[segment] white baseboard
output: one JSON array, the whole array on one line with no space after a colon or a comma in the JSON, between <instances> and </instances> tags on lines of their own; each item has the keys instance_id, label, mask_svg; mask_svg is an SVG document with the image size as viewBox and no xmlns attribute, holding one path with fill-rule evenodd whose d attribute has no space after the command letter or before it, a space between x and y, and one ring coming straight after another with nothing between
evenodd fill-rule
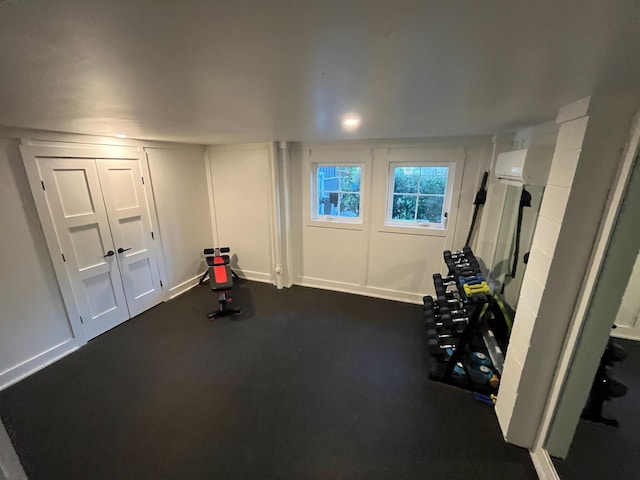
<instances>
[{"instance_id":1,"label":"white baseboard","mask_svg":"<svg viewBox=\"0 0 640 480\"><path fill-rule=\"evenodd\" d=\"M197 286L198 282L202 275L196 275L196 276L185 281L169 289L169 299L172 299L196 286Z\"/></svg>"},{"instance_id":2,"label":"white baseboard","mask_svg":"<svg viewBox=\"0 0 640 480\"><path fill-rule=\"evenodd\" d=\"M529 453L538 476L539 480L561 480L547 451L541 448L535 451L530 450Z\"/></svg>"},{"instance_id":3,"label":"white baseboard","mask_svg":"<svg viewBox=\"0 0 640 480\"><path fill-rule=\"evenodd\" d=\"M202 275L198 275L169 289L169 299L172 299L184 293L197 286ZM241 278L252 281L256 281L266 283L272 283L271 275L266 273L243 270L242 271L234 270L238 275Z\"/></svg>"},{"instance_id":4,"label":"white baseboard","mask_svg":"<svg viewBox=\"0 0 640 480\"><path fill-rule=\"evenodd\" d=\"M76 350L82 345L77 339L71 338L23 362L0 373L0 391L31 375Z\"/></svg>"},{"instance_id":5,"label":"white baseboard","mask_svg":"<svg viewBox=\"0 0 640 480\"><path fill-rule=\"evenodd\" d=\"M640 341L640 336L636 334L628 334L620 331L620 326L616 329L612 330L611 335L612 337L630 340L636 341Z\"/></svg>"},{"instance_id":6,"label":"white baseboard","mask_svg":"<svg viewBox=\"0 0 640 480\"><path fill-rule=\"evenodd\" d=\"M417 304L421 305L423 303L422 294L411 293L368 286L363 286L355 284L343 282L339 282L311 277L299 277L295 284L307 287L317 288L355 294L390 300L398 301L406 303Z\"/></svg>"},{"instance_id":7,"label":"white baseboard","mask_svg":"<svg viewBox=\"0 0 640 480\"><path fill-rule=\"evenodd\" d=\"M260 282L273 284L273 282L271 274L267 273L246 270L233 269L239 277L243 279Z\"/></svg>"}]
</instances>

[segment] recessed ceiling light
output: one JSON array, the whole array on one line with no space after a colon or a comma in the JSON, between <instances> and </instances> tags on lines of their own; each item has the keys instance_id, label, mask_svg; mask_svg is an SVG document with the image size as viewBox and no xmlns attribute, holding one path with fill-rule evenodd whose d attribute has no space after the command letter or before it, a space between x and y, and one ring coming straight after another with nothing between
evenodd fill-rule
<instances>
[{"instance_id":1,"label":"recessed ceiling light","mask_svg":"<svg viewBox=\"0 0 640 480\"><path fill-rule=\"evenodd\" d=\"M127 138L127 135L120 133L115 135L117 136L115 137L120 138Z\"/></svg>"},{"instance_id":2,"label":"recessed ceiling light","mask_svg":"<svg viewBox=\"0 0 640 480\"><path fill-rule=\"evenodd\" d=\"M352 114L348 114L343 117L342 124L344 130L351 131L355 130L361 125L361 121L360 116Z\"/></svg>"}]
</instances>

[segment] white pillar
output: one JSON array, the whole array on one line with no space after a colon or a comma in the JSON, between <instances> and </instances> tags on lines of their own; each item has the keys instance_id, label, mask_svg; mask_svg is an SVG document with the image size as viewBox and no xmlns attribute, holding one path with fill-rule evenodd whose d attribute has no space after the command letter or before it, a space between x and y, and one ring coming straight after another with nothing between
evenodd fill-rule
<instances>
[{"instance_id":1,"label":"white pillar","mask_svg":"<svg viewBox=\"0 0 640 480\"><path fill-rule=\"evenodd\" d=\"M601 96L581 99L560 109L557 118L560 127L552 164L532 244L531 252L522 287L496 407L496 413L505 438L509 442L527 448L533 447L540 425L573 312L590 259L607 198L621 159L621 152L627 139L636 103L625 97Z\"/></svg>"}]
</instances>

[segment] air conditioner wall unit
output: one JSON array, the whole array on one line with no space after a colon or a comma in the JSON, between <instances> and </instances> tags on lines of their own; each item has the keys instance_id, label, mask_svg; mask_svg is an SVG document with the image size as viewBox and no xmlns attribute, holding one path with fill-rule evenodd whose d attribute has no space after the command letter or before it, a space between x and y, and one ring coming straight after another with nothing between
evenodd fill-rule
<instances>
[{"instance_id":1,"label":"air conditioner wall unit","mask_svg":"<svg viewBox=\"0 0 640 480\"><path fill-rule=\"evenodd\" d=\"M505 152L498 154L495 167L495 175L501 182L516 186L529 185L544 186L546 185L553 155L553 149L548 147L533 147Z\"/></svg>"}]
</instances>

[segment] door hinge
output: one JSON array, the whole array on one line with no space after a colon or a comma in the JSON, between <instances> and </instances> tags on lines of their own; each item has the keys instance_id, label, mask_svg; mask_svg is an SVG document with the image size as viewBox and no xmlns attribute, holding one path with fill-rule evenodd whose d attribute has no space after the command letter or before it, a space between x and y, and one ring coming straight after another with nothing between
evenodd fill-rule
<instances>
[{"instance_id":1,"label":"door hinge","mask_svg":"<svg viewBox=\"0 0 640 480\"><path fill-rule=\"evenodd\" d=\"M83 320L81 316L80 315L80 320L83 325Z\"/></svg>"},{"instance_id":2,"label":"door hinge","mask_svg":"<svg viewBox=\"0 0 640 480\"><path fill-rule=\"evenodd\" d=\"M152 240L155 240L154 233L153 231L149 232L151 233Z\"/></svg>"},{"instance_id":3,"label":"door hinge","mask_svg":"<svg viewBox=\"0 0 640 480\"><path fill-rule=\"evenodd\" d=\"M144 185L145 184L144 179L144 177L141 177L142 184Z\"/></svg>"},{"instance_id":4,"label":"door hinge","mask_svg":"<svg viewBox=\"0 0 640 480\"><path fill-rule=\"evenodd\" d=\"M41 180L42 189L45 190L46 190L44 182Z\"/></svg>"},{"instance_id":5,"label":"door hinge","mask_svg":"<svg viewBox=\"0 0 640 480\"><path fill-rule=\"evenodd\" d=\"M163 284L162 280L160 280L160 284L161 288L163 288Z\"/></svg>"},{"instance_id":6,"label":"door hinge","mask_svg":"<svg viewBox=\"0 0 640 480\"><path fill-rule=\"evenodd\" d=\"M66 262L66 259L63 253L61 253L63 261L64 262Z\"/></svg>"}]
</instances>

